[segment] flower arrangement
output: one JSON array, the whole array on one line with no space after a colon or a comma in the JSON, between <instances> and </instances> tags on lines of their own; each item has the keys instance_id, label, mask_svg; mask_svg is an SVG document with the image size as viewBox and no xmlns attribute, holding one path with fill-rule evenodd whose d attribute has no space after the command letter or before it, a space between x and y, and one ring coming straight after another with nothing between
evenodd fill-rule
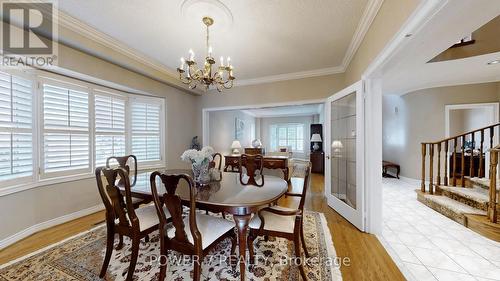
<instances>
[{"instance_id":1,"label":"flower arrangement","mask_svg":"<svg viewBox=\"0 0 500 281\"><path fill-rule=\"evenodd\" d=\"M209 162L213 160L213 155L215 152L213 148L209 146L204 146L201 150L191 149L184 151L184 152L181 156L181 160L188 162L190 162L193 164L202 164L202 162L207 161Z\"/></svg>"},{"instance_id":2,"label":"flower arrangement","mask_svg":"<svg viewBox=\"0 0 500 281\"><path fill-rule=\"evenodd\" d=\"M209 146L204 146L201 150L191 149L184 151L181 156L181 160L191 163L193 171L194 176L194 180L197 184L202 185L208 184L210 181L209 164L213 159L214 149Z\"/></svg>"}]
</instances>

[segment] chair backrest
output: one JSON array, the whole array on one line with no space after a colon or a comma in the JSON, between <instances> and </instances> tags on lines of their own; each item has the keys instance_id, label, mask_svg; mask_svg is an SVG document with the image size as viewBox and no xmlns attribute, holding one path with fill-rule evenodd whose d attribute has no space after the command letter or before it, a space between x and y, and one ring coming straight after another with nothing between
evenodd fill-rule
<instances>
[{"instance_id":1,"label":"chair backrest","mask_svg":"<svg viewBox=\"0 0 500 281\"><path fill-rule=\"evenodd\" d=\"M131 186L135 186L137 179L137 159L135 155L129 155L125 156L112 156L107 158L106 163L106 167L109 168L111 167L110 162L115 159L118 163L119 167L123 168L128 173L126 174L130 174L130 168L129 159L133 159L133 163L134 167L133 176L134 176L132 181ZM122 183L122 181L120 178L120 183Z\"/></svg>"},{"instance_id":2,"label":"chair backrest","mask_svg":"<svg viewBox=\"0 0 500 281\"><path fill-rule=\"evenodd\" d=\"M115 218L119 220L119 225L127 227L139 227L139 223L132 201L130 180L127 171L124 169L119 167L115 168L96 167L95 173L98 189L102 200L106 210L106 218L108 223L114 222ZM125 189L125 196L122 195L120 187Z\"/></svg>"},{"instance_id":3,"label":"chair backrest","mask_svg":"<svg viewBox=\"0 0 500 281\"><path fill-rule=\"evenodd\" d=\"M298 208L303 211L305 202L306 194L310 184L311 167L311 163L309 161L305 170L304 182L303 187L300 198L300 202Z\"/></svg>"},{"instance_id":4,"label":"chair backrest","mask_svg":"<svg viewBox=\"0 0 500 281\"><path fill-rule=\"evenodd\" d=\"M219 170L221 170L222 160L222 155L220 153L216 153L212 155L213 160L210 162L209 167L210 168L215 168ZM218 158L218 161L216 161L216 158Z\"/></svg>"},{"instance_id":5,"label":"chair backrest","mask_svg":"<svg viewBox=\"0 0 500 281\"><path fill-rule=\"evenodd\" d=\"M241 184L245 185L249 185L262 186L264 185L263 164L264 161L263 156L259 154L255 155L242 154L239 159L239 176ZM244 174L244 167L246 171L246 175L248 176L248 181L244 182L243 178ZM257 183L256 176L260 176L261 180L261 183Z\"/></svg>"},{"instance_id":6,"label":"chair backrest","mask_svg":"<svg viewBox=\"0 0 500 281\"><path fill-rule=\"evenodd\" d=\"M196 217L196 211L195 184L192 178L186 174L180 174L166 175L157 171L152 173L150 177L151 189L155 206L159 217L159 223L160 237L165 237L168 244L172 246L177 246L176 249L202 249L202 238L197 226ZM189 242L187 234L185 231L185 226L183 218L183 208L182 201L179 195L176 193L180 180L185 180L189 189L190 198L189 211L189 224L190 230L194 243ZM175 235L171 238L167 236L165 227L167 223L167 218L162 208L166 207L170 213L173 226L175 229ZM166 191L163 195L158 194L158 190L156 186L156 177L160 178L165 187Z\"/></svg>"}]
</instances>

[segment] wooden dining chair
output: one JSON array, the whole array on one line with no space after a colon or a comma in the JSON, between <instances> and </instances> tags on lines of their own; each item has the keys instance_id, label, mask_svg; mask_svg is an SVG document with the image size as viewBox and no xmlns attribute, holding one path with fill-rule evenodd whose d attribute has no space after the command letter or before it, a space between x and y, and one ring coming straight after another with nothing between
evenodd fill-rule
<instances>
[{"instance_id":1,"label":"wooden dining chair","mask_svg":"<svg viewBox=\"0 0 500 281\"><path fill-rule=\"evenodd\" d=\"M105 276L113 250L114 238L115 234L119 234L120 237L127 236L132 240L131 257L130 263L126 280L132 280L138 256L139 246L140 240L152 232L158 229L159 221L154 204L135 208L132 201L130 180L127 171L121 167L113 168L98 167L95 172L98 190L105 207L107 234L106 253L100 273L101 279ZM170 216L166 208L164 217L169 218ZM125 196L122 195L120 187L125 190Z\"/></svg>"},{"instance_id":2,"label":"wooden dining chair","mask_svg":"<svg viewBox=\"0 0 500 281\"><path fill-rule=\"evenodd\" d=\"M286 194L289 196L293 196L300 197L300 202L297 209L288 208L279 206L273 206L262 209L255 215L254 215L249 224L250 233L247 241L250 255L250 261L253 261L254 257L254 253L253 242L257 236L271 236L284 238L293 241L294 245L295 255L297 258L301 258L300 247L301 241L306 258L310 257L306 245L303 230L303 223L304 207L306 194L309 184L311 165L309 164L306 170L303 188L301 194L292 193ZM306 277L303 266L303 259L299 266L300 273L303 280L307 280Z\"/></svg>"},{"instance_id":3,"label":"wooden dining chair","mask_svg":"<svg viewBox=\"0 0 500 281\"><path fill-rule=\"evenodd\" d=\"M111 169L113 160L117 162L119 167L124 168L130 178L131 174L130 162L131 160L133 164L133 169L131 187L135 186L137 179L137 171L138 173L137 164L137 159L135 155L128 155L124 156L111 156L106 159L106 167ZM142 205L151 203L151 200L137 197L132 197L132 202L133 206L137 209ZM123 236L119 233L119 243L117 246L117 251L123 247ZM123 180L120 178L118 181L119 185L123 185ZM144 237L147 243L149 240L149 236Z\"/></svg>"},{"instance_id":4,"label":"wooden dining chair","mask_svg":"<svg viewBox=\"0 0 500 281\"><path fill-rule=\"evenodd\" d=\"M196 200L195 196L196 192L194 181L189 175L183 174L167 175L157 172L153 172L150 177L152 194L159 219L160 247L160 255L167 260L161 261L159 279L161 281L165 279L167 267L168 255L168 250L174 250L184 254L197 256L197 259L193 259L194 269L193 280L199 281L201 276L201 266L203 259L217 243L229 237L232 241L231 254L234 254L236 246L236 238L234 230L235 224L225 219L200 213L196 211ZM180 188L189 188L189 214L183 219L183 206L181 198L176 192L181 180L188 183ZM165 187L166 191L163 195L159 195L156 185L156 177L160 178ZM168 219L162 211L166 207L172 217L172 227L167 230Z\"/></svg>"},{"instance_id":5,"label":"wooden dining chair","mask_svg":"<svg viewBox=\"0 0 500 281\"><path fill-rule=\"evenodd\" d=\"M212 156L213 159L210 164L210 168L214 168L218 170L221 170L222 164L222 160L223 158L221 153L214 153ZM216 160L217 159L219 160Z\"/></svg>"},{"instance_id":6,"label":"wooden dining chair","mask_svg":"<svg viewBox=\"0 0 500 281\"><path fill-rule=\"evenodd\" d=\"M107 158L106 161L106 166L107 168L111 168L113 159L117 162L119 167L124 168L129 175L129 176L133 175L131 185L132 187L135 186L137 179L137 171L138 173L137 164L137 159L135 155L128 155L124 156L112 156ZM134 206L138 207L142 204L147 204L151 202L151 200L133 197L132 199ZM131 174L130 160L132 160L133 166L133 173ZM119 182L122 182L122 179L119 179Z\"/></svg>"},{"instance_id":7,"label":"wooden dining chair","mask_svg":"<svg viewBox=\"0 0 500 281\"><path fill-rule=\"evenodd\" d=\"M254 185L260 187L264 185L263 164L263 156L259 154L255 155L242 154L239 159L239 177L241 185ZM247 179L246 183L244 178L246 174ZM260 178L260 183L258 183L258 178Z\"/></svg>"}]
</instances>

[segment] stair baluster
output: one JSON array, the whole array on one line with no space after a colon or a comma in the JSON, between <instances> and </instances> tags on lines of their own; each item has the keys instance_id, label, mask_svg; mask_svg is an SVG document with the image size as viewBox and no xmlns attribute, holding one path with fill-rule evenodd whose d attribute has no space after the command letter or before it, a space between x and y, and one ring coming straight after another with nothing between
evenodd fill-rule
<instances>
[{"instance_id":1,"label":"stair baluster","mask_svg":"<svg viewBox=\"0 0 500 281\"><path fill-rule=\"evenodd\" d=\"M456 158L457 142L457 138L454 138L454 145L453 158L453 162L452 160L453 167L452 174L453 178L452 183L453 181L453 186L456 186L456 164L457 156Z\"/></svg>"},{"instance_id":2,"label":"stair baluster","mask_svg":"<svg viewBox=\"0 0 500 281\"><path fill-rule=\"evenodd\" d=\"M462 141L461 145L462 149L461 158L461 186L464 187L465 187L465 180L464 176L465 172L465 143L466 139L464 134L462 137Z\"/></svg>"},{"instance_id":3,"label":"stair baluster","mask_svg":"<svg viewBox=\"0 0 500 281\"><path fill-rule=\"evenodd\" d=\"M444 168L444 185L447 186L448 186L448 173L449 175L448 168L448 140L446 140L445 143L444 150L445 154L444 157L445 161Z\"/></svg>"},{"instance_id":4,"label":"stair baluster","mask_svg":"<svg viewBox=\"0 0 500 281\"><path fill-rule=\"evenodd\" d=\"M432 194L434 193L434 190L433 185L434 187L433 180L433 171L434 167L433 163L434 153L434 144L430 144L430 151L429 155L430 159L429 174L429 193Z\"/></svg>"},{"instance_id":5,"label":"stair baluster","mask_svg":"<svg viewBox=\"0 0 500 281\"><path fill-rule=\"evenodd\" d=\"M436 181L438 186L442 185L441 184L441 154L440 156L441 150L441 143L438 143L437 146L437 181Z\"/></svg>"},{"instance_id":6,"label":"stair baluster","mask_svg":"<svg viewBox=\"0 0 500 281\"><path fill-rule=\"evenodd\" d=\"M474 161L474 157L475 139L475 135L473 132L471 136L471 141L472 145L470 159L470 169L469 173L470 177L474 177L475 176Z\"/></svg>"},{"instance_id":7,"label":"stair baluster","mask_svg":"<svg viewBox=\"0 0 500 281\"><path fill-rule=\"evenodd\" d=\"M484 134L484 130L481 130L480 139L480 155L479 166L478 177L484 177L483 157L483 152Z\"/></svg>"}]
</instances>

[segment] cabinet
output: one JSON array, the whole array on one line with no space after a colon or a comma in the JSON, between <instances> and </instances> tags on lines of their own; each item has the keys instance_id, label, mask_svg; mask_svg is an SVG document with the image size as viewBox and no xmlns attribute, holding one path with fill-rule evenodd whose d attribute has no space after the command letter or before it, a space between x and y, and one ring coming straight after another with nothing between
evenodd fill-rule
<instances>
[{"instance_id":1,"label":"cabinet","mask_svg":"<svg viewBox=\"0 0 500 281\"><path fill-rule=\"evenodd\" d=\"M315 151L310 153L310 162L312 163L311 172L314 173L324 174L324 152L320 151Z\"/></svg>"}]
</instances>

